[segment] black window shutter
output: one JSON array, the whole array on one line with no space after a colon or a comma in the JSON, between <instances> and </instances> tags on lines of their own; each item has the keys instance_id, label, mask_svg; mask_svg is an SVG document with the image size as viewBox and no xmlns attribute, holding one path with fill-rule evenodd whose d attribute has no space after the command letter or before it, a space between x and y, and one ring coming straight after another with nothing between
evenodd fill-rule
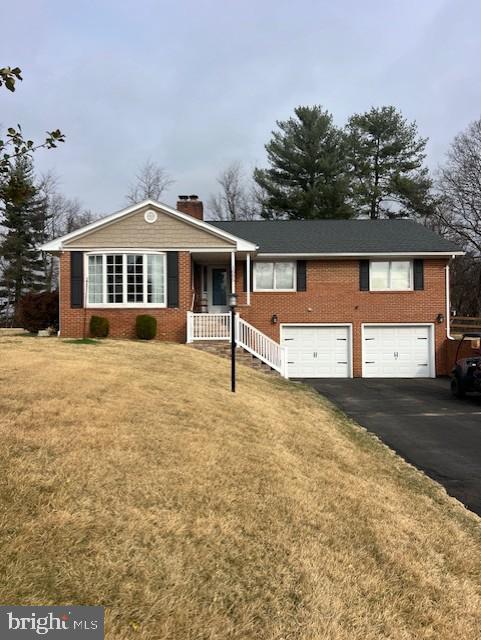
<instances>
[{"instance_id":1,"label":"black window shutter","mask_svg":"<svg viewBox=\"0 0 481 640\"><path fill-rule=\"evenodd\" d=\"M247 290L247 261L245 261L241 264L243 264L243 291L246 292ZM251 293L253 290L253 262L251 259L250 270L250 287Z\"/></svg>"},{"instance_id":2,"label":"black window shutter","mask_svg":"<svg viewBox=\"0 0 481 640\"><path fill-rule=\"evenodd\" d=\"M413 270L414 290L424 290L424 259L415 259L413 262Z\"/></svg>"},{"instance_id":3,"label":"black window shutter","mask_svg":"<svg viewBox=\"0 0 481 640\"><path fill-rule=\"evenodd\" d=\"M84 286L83 279L83 252L75 251L70 253L70 284L71 304L71 308L83 308L83 292Z\"/></svg>"},{"instance_id":4,"label":"black window shutter","mask_svg":"<svg viewBox=\"0 0 481 640\"><path fill-rule=\"evenodd\" d=\"M178 256L178 251L167 252L167 306L170 308L177 308L179 305L179 279Z\"/></svg>"},{"instance_id":5,"label":"black window shutter","mask_svg":"<svg viewBox=\"0 0 481 640\"><path fill-rule=\"evenodd\" d=\"M297 260L297 267L296 271L297 275L297 291L306 291L306 260Z\"/></svg>"},{"instance_id":6,"label":"black window shutter","mask_svg":"<svg viewBox=\"0 0 481 640\"><path fill-rule=\"evenodd\" d=\"M369 291L370 289L369 278L370 280L369 265L369 260L359 260L359 286L361 291Z\"/></svg>"}]
</instances>

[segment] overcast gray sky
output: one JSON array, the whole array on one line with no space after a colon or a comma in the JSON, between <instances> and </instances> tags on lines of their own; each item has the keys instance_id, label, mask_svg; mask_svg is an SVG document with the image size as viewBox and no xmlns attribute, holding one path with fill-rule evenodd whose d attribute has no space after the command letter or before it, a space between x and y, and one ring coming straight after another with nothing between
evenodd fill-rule
<instances>
[{"instance_id":1,"label":"overcast gray sky","mask_svg":"<svg viewBox=\"0 0 481 640\"><path fill-rule=\"evenodd\" d=\"M408 119L416 120L422 135L429 137L429 166L436 168L454 135L481 116L481 0L296 0L178 0L174 2L155 0L18 0L3 4L0 65L21 66L25 78L14 94L0 93L0 121L4 126L21 122L26 135L38 139L47 128L61 128L68 138L60 149L36 154L37 171L53 170L60 177L61 189L68 197L77 197L96 213L108 213L125 206L125 194L138 166L148 157L162 164L177 180L163 200L172 205L178 193L197 193L204 201L216 189L215 180L220 170L233 160L242 160L247 170L265 163L264 147L277 120L289 117L295 105L321 103L341 126L352 113L387 104L397 105Z\"/></svg>"}]
</instances>

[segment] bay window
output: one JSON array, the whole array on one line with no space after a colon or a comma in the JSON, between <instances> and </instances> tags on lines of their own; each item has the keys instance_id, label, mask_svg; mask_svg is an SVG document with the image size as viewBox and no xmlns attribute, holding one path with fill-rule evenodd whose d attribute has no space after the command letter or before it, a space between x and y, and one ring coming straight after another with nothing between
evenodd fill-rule
<instances>
[{"instance_id":1,"label":"bay window","mask_svg":"<svg viewBox=\"0 0 481 640\"><path fill-rule=\"evenodd\" d=\"M370 261L370 290L375 291L400 291L413 289L412 261L395 261Z\"/></svg>"},{"instance_id":2,"label":"bay window","mask_svg":"<svg viewBox=\"0 0 481 640\"><path fill-rule=\"evenodd\" d=\"M155 306L166 307L166 260L165 254L153 253L117 253L113 254L87 254L87 306Z\"/></svg>"},{"instance_id":3,"label":"bay window","mask_svg":"<svg viewBox=\"0 0 481 640\"><path fill-rule=\"evenodd\" d=\"M296 262L256 262L254 266L254 291L296 291Z\"/></svg>"}]
</instances>

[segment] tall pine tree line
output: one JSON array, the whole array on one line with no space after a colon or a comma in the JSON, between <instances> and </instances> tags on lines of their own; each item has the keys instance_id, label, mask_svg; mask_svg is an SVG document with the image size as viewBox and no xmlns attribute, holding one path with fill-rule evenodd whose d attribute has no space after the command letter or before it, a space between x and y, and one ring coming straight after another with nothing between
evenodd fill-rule
<instances>
[{"instance_id":1,"label":"tall pine tree line","mask_svg":"<svg viewBox=\"0 0 481 640\"><path fill-rule=\"evenodd\" d=\"M293 117L277 123L277 127L266 147L268 167L254 170L254 179L260 189L263 218L347 218L355 216L366 216L372 218L426 215L432 213L431 180L424 165L426 140L418 136L416 124L407 122L400 112L393 107L373 108L366 113L353 115L344 128L335 127L331 114L318 105L295 108Z\"/></svg>"},{"instance_id":2,"label":"tall pine tree line","mask_svg":"<svg viewBox=\"0 0 481 640\"><path fill-rule=\"evenodd\" d=\"M45 289L45 276L44 265L38 246L46 240L47 213L46 200L36 185L31 160L25 157L16 160L0 183L0 224L1 228L0 247L0 311L4 317L13 317L20 298L28 291L39 291Z\"/></svg>"}]
</instances>

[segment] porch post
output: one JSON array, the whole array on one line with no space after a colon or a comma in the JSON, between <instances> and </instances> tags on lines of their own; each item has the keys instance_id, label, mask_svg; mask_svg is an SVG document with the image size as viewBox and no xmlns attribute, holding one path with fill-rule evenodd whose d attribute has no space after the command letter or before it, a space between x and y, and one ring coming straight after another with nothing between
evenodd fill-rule
<instances>
[{"instance_id":1,"label":"porch post","mask_svg":"<svg viewBox=\"0 0 481 640\"><path fill-rule=\"evenodd\" d=\"M235 293L235 252L231 252L231 293Z\"/></svg>"},{"instance_id":2,"label":"porch post","mask_svg":"<svg viewBox=\"0 0 481 640\"><path fill-rule=\"evenodd\" d=\"M187 313L187 338L186 342L188 343L192 343L193 341L193 313L189 311Z\"/></svg>"},{"instance_id":3,"label":"porch post","mask_svg":"<svg viewBox=\"0 0 481 640\"><path fill-rule=\"evenodd\" d=\"M246 290L247 296L246 301L248 306L250 305L251 283L251 279L250 274L251 276L251 258L250 253L247 253L246 258Z\"/></svg>"}]
</instances>

